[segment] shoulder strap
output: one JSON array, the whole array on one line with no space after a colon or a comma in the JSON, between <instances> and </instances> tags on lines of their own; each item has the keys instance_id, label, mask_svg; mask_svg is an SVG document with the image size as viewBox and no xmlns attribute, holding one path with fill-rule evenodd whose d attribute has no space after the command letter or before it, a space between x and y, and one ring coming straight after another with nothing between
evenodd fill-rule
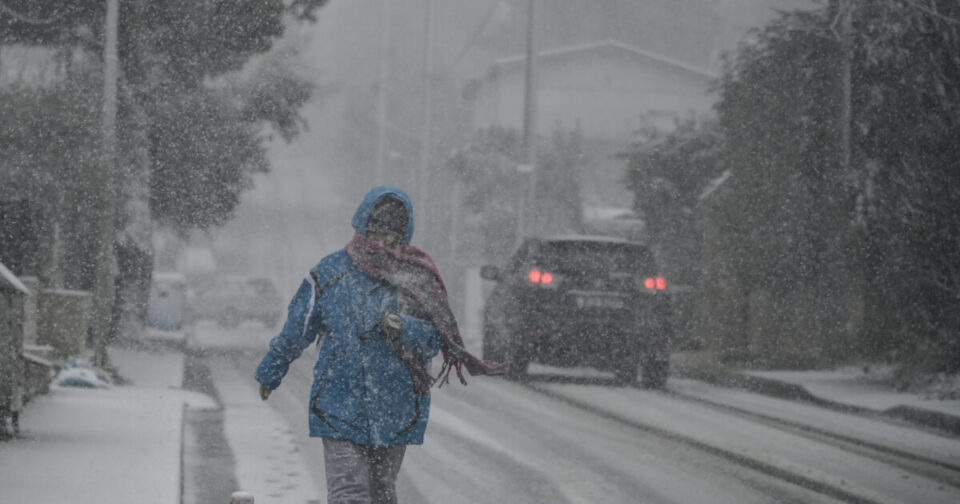
<instances>
[{"instance_id":1,"label":"shoulder strap","mask_svg":"<svg viewBox=\"0 0 960 504\"><path fill-rule=\"evenodd\" d=\"M354 268L350 267L328 280L323 286L319 286L319 280L315 272L311 270L310 275L314 281L315 289L315 299L319 300L323 293L327 289L340 280Z\"/></svg>"},{"instance_id":2,"label":"shoulder strap","mask_svg":"<svg viewBox=\"0 0 960 504\"><path fill-rule=\"evenodd\" d=\"M356 266L351 266L328 280L323 286L319 286L319 280L316 274L312 269L309 273L314 282L315 296L315 302L318 302L323 293L330 287L339 281L351 271ZM318 336L316 344L319 346L321 340Z\"/></svg>"}]
</instances>

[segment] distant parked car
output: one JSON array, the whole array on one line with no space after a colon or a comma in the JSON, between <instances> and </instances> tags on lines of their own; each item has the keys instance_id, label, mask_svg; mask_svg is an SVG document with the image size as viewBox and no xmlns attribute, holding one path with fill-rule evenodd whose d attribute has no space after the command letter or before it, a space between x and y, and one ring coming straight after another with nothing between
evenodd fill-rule
<instances>
[{"instance_id":1,"label":"distant parked car","mask_svg":"<svg viewBox=\"0 0 960 504\"><path fill-rule=\"evenodd\" d=\"M179 330L184 320L184 311L186 299L187 287L186 278L182 274L174 272L155 272L152 277L147 312L147 325L154 328L171 331Z\"/></svg>"},{"instance_id":2,"label":"distant parked car","mask_svg":"<svg viewBox=\"0 0 960 504\"><path fill-rule=\"evenodd\" d=\"M640 243L615 238L582 236L527 239L504 267L488 265L481 268L481 277L498 282L487 300L484 315L483 354L485 359L512 362L511 371L517 377L523 377L530 361L562 367L589 366L614 372L618 381L633 384L642 373L642 385L659 389L665 385L669 369L669 340L671 333L671 309L665 279L660 276L652 253Z\"/></svg>"},{"instance_id":3,"label":"distant parked car","mask_svg":"<svg viewBox=\"0 0 960 504\"><path fill-rule=\"evenodd\" d=\"M266 277L218 276L210 279L192 288L188 297L187 308L191 320L213 319L225 327L233 327L245 321L256 320L271 328L277 323L281 315L283 306L281 297L273 281Z\"/></svg>"}]
</instances>

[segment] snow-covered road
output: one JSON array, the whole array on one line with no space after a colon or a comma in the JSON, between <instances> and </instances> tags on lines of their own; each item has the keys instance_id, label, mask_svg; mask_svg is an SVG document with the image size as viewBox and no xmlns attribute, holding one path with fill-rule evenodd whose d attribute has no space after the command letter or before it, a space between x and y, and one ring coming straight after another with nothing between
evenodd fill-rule
<instances>
[{"instance_id":1,"label":"snow-covered road","mask_svg":"<svg viewBox=\"0 0 960 504\"><path fill-rule=\"evenodd\" d=\"M829 502L960 502L960 440L878 420L682 380L671 380L669 393L613 386L601 379L535 380L527 384L483 377L470 379L467 388L455 383L433 391L433 405L425 445L408 449L398 486L402 502L541 503L620 503L627 502L674 503ZM301 442L303 461L319 492L325 491L320 443L306 437L306 410L312 350L294 364L282 388L267 402ZM264 345L256 352L214 358L215 379L230 381L235 392L256 395L252 380L238 388L235 380L250 377Z\"/></svg>"},{"instance_id":2,"label":"snow-covered road","mask_svg":"<svg viewBox=\"0 0 960 504\"><path fill-rule=\"evenodd\" d=\"M526 386L504 380L474 378L467 387L447 386L434 392L431 418L425 445L408 449L399 484L401 502L542 503L706 502L757 503L786 499L793 502L824 502L826 497L739 465L686 444L676 442L554 399ZM268 401L292 426L294 434L304 440L303 457L318 486L323 491L323 468L319 442L306 439L305 398L308 394L309 366L295 365L281 389ZM256 356L235 356L228 361L246 375L253 366ZM224 372L226 379L237 375ZM256 393L251 383L248 393Z\"/></svg>"},{"instance_id":3,"label":"snow-covered road","mask_svg":"<svg viewBox=\"0 0 960 504\"><path fill-rule=\"evenodd\" d=\"M958 484L958 475L937 471L937 479L913 472L891 463L892 456L876 458L860 449L851 450L844 444L832 439L798 432L748 416L732 413L665 393L619 388L573 385L545 385L551 394L603 415L608 415L656 434L698 446L765 472L844 500L866 502L935 502L952 503L960 499L960 489L944 483ZM851 416L849 422L865 428L868 433L874 428L887 432L912 430ZM942 447L953 456L960 454L960 442L942 438ZM820 421L807 417L812 428L820 429ZM923 455L923 449L907 447L909 451Z\"/></svg>"}]
</instances>

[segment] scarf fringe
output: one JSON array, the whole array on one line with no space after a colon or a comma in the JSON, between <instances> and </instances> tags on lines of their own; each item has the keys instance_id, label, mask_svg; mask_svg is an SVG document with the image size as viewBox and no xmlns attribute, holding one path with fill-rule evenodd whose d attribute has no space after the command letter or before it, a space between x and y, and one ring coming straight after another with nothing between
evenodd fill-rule
<instances>
[{"instance_id":1,"label":"scarf fringe","mask_svg":"<svg viewBox=\"0 0 960 504\"><path fill-rule=\"evenodd\" d=\"M435 380L438 388L442 388L444 384L449 383L449 377L452 371L456 370L457 377L463 386L467 385L463 370L465 365L470 375L504 376L510 367L508 363L499 364L480 360L468 355L463 358L453 355L453 352L449 352L444 349L444 360L440 372Z\"/></svg>"},{"instance_id":2,"label":"scarf fringe","mask_svg":"<svg viewBox=\"0 0 960 504\"><path fill-rule=\"evenodd\" d=\"M443 365L435 380L417 359L404 359L414 378L417 389L425 395L435 383L439 388L449 382L450 373L455 371L462 385L467 385L463 368L472 376L482 375L495 376L503 375L507 368L506 364L484 361L471 354L466 350L454 316L450 308L444 283L432 259L423 251L407 244L396 248L388 248L357 233L345 248L352 261L367 275L384 280L407 295L419 304L440 334Z\"/></svg>"},{"instance_id":3,"label":"scarf fringe","mask_svg":"<svg viewBox=\"0 0 960 504\"><path fill-rule=\"evenodd\" d=\"M462 369L463 364L461 361L454 358L455 359L445 359L441 368L441 370L436 379L437 389L441 388L444 384L449 383L449 375L455 368L458 378L462 385L467 385Z\"/></svg>"}]
</instances>

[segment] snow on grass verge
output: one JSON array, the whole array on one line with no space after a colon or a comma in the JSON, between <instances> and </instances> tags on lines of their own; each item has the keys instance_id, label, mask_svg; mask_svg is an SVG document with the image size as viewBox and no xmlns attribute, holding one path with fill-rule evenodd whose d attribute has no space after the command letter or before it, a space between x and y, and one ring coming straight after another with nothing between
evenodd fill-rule
<instances>
[{"instance_id":1,"label":"snow on grass verge","mask_svg":"<svg viewBox=\"0 0 960 504\"><path fill-rule=\"evenodd\" d=\"M236 461L236 478L241 490L252 493L258 504L275 502L292 503L319 503L321 495L305 466L300 448L306 441L301 437L295 436L284 419L266 403L259 399L252 376L241 376L234 367L221 360L211 362L211 368L224 408L225 434Z\"/></svg>"}]
</instances>

